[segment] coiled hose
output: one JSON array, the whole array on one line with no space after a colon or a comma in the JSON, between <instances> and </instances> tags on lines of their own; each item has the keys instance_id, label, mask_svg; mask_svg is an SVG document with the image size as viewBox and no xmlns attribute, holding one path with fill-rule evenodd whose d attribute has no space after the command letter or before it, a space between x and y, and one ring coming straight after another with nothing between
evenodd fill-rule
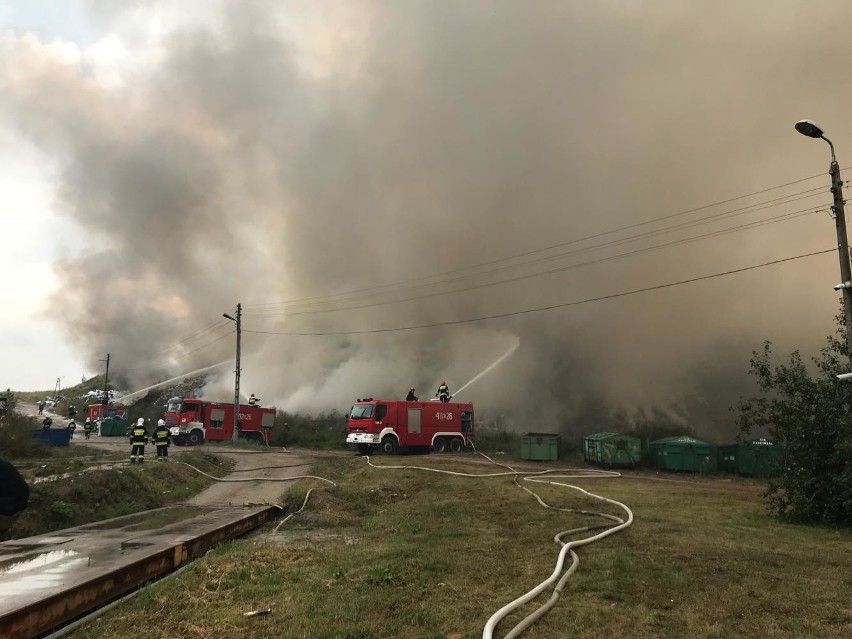
<instances>
[{"instance_id":1,"label":"coiled hose","mask_svg":"<svg viewBox=\"0 0 852 639\"><path fill-rule=\"evenodd\" d=\"M606 524L581 527L562 531L554 536L554 541L562 546L554 568L550 576L526 593L497 610L486 622L482 635L482 639L492 639L497 625L513 611L536 598L548 588L554 586L550 598L511 629L504 639L516 639L555 605L565 585L579 564L579 557L573 549L600 540L624 529L633 523L633 513L625 504L590 492L578 486L552 480L575 478L612 478L621 476L619 472L590 469L570 468L528 472L517 470L506 464L497 462L473 448L475 452L494 464L506 468L505 472L474 474L420 466L386 465L376 465L367 457L367 464L374 468L391 469L420 470L463 477L479 478L488 477L513 476L513 484L533 496L544 508L599 517L614 522L614 527ZM574 489L586 495L617 506L624 510L627 516L626 520L611 514L593 511L554 507L548 504L536 493L517 481L520 476L526 482L541 483ZM603 529L603 531L589 537L566 542L562 539L572 535ZM572 563L564 570L565 558L570 555Z\"/></svg>"}]
</instances>

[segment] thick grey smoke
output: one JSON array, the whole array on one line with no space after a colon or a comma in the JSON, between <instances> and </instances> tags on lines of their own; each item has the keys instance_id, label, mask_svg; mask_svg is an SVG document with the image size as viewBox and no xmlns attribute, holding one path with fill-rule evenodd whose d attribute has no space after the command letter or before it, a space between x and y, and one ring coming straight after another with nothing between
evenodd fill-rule
<instances>
[{"instance_id":1,"label":"thick grey smoke","mask_svg":"<svg viewBox=\"0 0 852 639\"><path fill-rule=\"evenodd\" d=\"M215 4L198 19L158 20L156 36L141 28L167 4L137 2L127 12L103 1L90 3L93 23L153 39L156 52L123 70L120 83L99 82L82 61L67 60L33 36L7 33L0 63L1 124L29 139L61 164L58 204L85 232L86 246L58 267L64 284L56 297L68 333L93 363L111 351L117 368L136 385L221 360L233 352L232 324L219 316L243 302L246 330L299 333L360 331L446 322L599 297L833 247L833 225L826 213L506 284L477 288L471 286L608 256L829 202L827 194L718 223L522 268L503 261L477 270L478 275L414 289L415 281L382 296L368 288L457 269L570 241L826 171L827 149L794 133L793 121L810 116L828 127L838 148L852 148L852 127L841 115L849 86L839 86L829 64L847 52L831 34L852 8L839 0L805 21L798 2L705 3L674 7L668 2L523 3L489 2L248 2ZM770 338L784 348L815 349L833 326L836 255L827 255L681 287L478 323L363 335L305 336L245 333L243 388L290 409L346 408L357 395L403 396L410 384L429 396L442 378L457 389L521 339L515 355L464 393L483 412L511 415L512 423L526 430L592 429L616 412L659 406L705 432L730 426L725 410L745 386L749 349ZM679 219L675 223L827 184L823 178ZM278 304L355 290L347 303ZM419 300L332 312L283 315L423 296ZM226 373L206 391L227 398L232 379ZM427 295L467 287L461 294Z\"/></svg>"}]
</instances>

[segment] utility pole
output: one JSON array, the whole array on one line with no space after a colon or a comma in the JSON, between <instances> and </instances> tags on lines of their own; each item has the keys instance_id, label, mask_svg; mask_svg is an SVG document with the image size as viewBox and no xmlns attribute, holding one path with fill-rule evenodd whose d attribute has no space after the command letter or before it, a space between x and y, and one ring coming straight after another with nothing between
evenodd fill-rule
<instances>
[{"instance_id":1,"label":"utility pole","mask_svg":"<svg viewBox=\"0 0 852 639\"><path fill-rule=\"evenodd\" d=\"M841 283L834 287L842 291L843 301L847 352L850 362L850 371L852 371L852 266L850 266L850 258L846 227L844 202L842 192L842 182L833 144L824 134L823 130L815 123L809 120L801 120L795 124L796 131L808 137L822 139L829 144L831 153L830 174L832 182L831 189L833 196L833 204L832 209L835 218L840 266Z\"/></svg>"},{"instance_id":2,"label":"utility pole","mask_svg":"<svg viewBox=\"0 0 852 639\"><path fill-rule=\"evenodd\" d=\"M852 268L850 264L849 250L846 227L844 202L842 192L842 183L839 166L834 156L833 145L832 146L832 161L830 167L830 173L832 180L831 191L833 195L834 204L832 208L835 214L841 277L841 288L843 295L843 300L846 336L846 343L850 364L850 368L852 372Z\"/></svg>"},{"instance_id":3,"label":"utility pole","mask_svg":"<svg viewBox=\"0 0 852 639\"><path fill-rule=\"evenodd\" d=\"M102 405L108 405L109 401L109 395L108 380L109 370L110 354L108 353L105 360L98 360L106 363L105 381L104 388L104 393L102 401Z\"/></svg>"},{"instance_id":4,"label":"utility pole","mask_svg":"<svg viewBox=\"0 0 852 639\"><path fill-rule=\"evenodd\" d=\"M235 381L234 416L234 426L233 430L232 441L237 441L238 437L239 423L239 401L240 379L240 373L241 369L240 364L241 328L241 305L239 302L236 307L236 318L224 312L222 316L236 322L236 358Z\"/></svg>"}]
</instances>

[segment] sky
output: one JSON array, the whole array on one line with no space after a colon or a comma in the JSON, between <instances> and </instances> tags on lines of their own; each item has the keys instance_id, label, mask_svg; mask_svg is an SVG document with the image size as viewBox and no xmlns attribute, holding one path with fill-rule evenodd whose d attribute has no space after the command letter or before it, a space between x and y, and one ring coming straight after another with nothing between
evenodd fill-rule
<instances>
[{"instance_id":1,"label":"sky","mask_svg":"<svg viewBox=\"0 0 852 639\"><path fill-rule=\"evenodd\" d=\"M814 354L834 329L838 264L828 188L828 146L795 133L797 119L816 119L837 147L840 164L852 143L852 123L844 117L851 88L834 66L851 48L834 35L852 8L839 0L812 16L800 1L780 0L769 13L759 0L711 3L617 0L589 3L358 1L283 2L44 0L0 4L0 174L5 244L0 264L9 311L0 318L0 386L23 390L48 389L100 372L107 352L116 378L131 389L224 361L204 391L210 399L226 399L233 382L234 323L221 316L243 306L243 389L291 411L345 410L356 396L404 397L410 385L429 396L443 379L457 389L510 352L459 396L521 429L580 430L659 413L707 433L731 432L731 403L752 389L747 372L751 351L771 339L780 355L795 349Z\"/></svg>"}]
</instances>

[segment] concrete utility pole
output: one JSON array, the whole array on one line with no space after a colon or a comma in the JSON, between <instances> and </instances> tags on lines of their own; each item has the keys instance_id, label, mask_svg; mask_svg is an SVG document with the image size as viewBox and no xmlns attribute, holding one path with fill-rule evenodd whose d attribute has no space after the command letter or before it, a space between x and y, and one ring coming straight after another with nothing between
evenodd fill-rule
<instances>
[{"instance_id":1,"label":"concrete utility pole","mask_svg":"<svg viewBox=\"0 0 852 639\"><path fill-rule=\"evenodd\" d=\"M102 405L108 405L109 401L108 377L109 371L110 353L108 353L105 360L98 360L106 363L105 381L104 388L104 395L102 401Z\"/></svg>"},{"instance_id":2,"label":"concrete utility pole","mask_svg":"<svg viewBox=\"0 0 852 639\"><path fill-rule=\"evenodd\" d=\"M841 282L834 289L842 291L843 300L847 351L850 362L850 370L852 370L852 267L850 263L849 249L847 237L844 203L842 192L842 181L832 142L824 136L824 132L820 127L810 120L801 120L795 124L796 130L802 134L809 137L823 139L829 144L831 153L830 174L832 180L831 191L833 195L833 204L832 208L835 217L840 265Z\"/></svg>"},{"instance_id":3,"label":"concrete utility pole","mask_svg":"<svg viewBox=\"0 0 852 639\"><path fill-rule=\"evenodd\" d=\"M236 359L235 382L234 417L234 426L233 430L232 441L237 441L238 437L239 423L239 408L240 370L241 372L240 363L241 329L241 305L239 302L236 307L236 318L224 312L222 316L236 322Z\"/></svg>"}]
</instances>

